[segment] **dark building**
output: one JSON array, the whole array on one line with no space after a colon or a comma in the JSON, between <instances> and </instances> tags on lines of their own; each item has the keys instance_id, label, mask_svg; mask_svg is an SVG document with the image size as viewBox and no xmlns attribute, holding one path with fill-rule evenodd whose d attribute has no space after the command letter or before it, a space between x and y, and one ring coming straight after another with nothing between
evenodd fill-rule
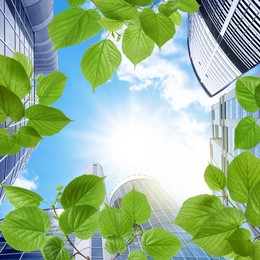
<instances>
[{"instance_id":1,"label":"dark building","mask_svg":"<svg viewBox=\"0 0 260 260\"><path fill-rule=\"evenodd\" d=\"M11 57L13 56L14 52L19 52L28 56L34 64L34 75L33 75L31 84L34 85L33 77L35 75L40 73L47 74L57 69L58 65L58 61L57 54L53 52L53 45L48 35L48 25L53 17L53 0L0 0L0 54ZM0 183L3 183L7 185L12 185L28 161L34 149L30 148L23 148L20 152L14 155L8 156L0 156ZM33 88L31 94L31 100L26 103L26 107L35 104L35 88ZM20 126L24 126L26 123L24 120L10 125L16 131ZM0 204L5 196L2 188L0 186ZM7 120L5 124L0 124L0 128L4 128L11 123Z\"/></svg>"},{"instance_id":2,"label":"dark building","mask_svg":"<svg viewBox=\"0 0 260 260\"><path fill-rule=\"evenodd\" d=\"M257 0L232 0L222 1L218 0L214 1L206 0L205 1L197 0L201 6L199 12L189 15L189 25L188 46L190 59L195 73L205 92L210 96L214 96L225 88L239 76L256 66L260 61L260 2Z\"/></svg>"}]
</instances>

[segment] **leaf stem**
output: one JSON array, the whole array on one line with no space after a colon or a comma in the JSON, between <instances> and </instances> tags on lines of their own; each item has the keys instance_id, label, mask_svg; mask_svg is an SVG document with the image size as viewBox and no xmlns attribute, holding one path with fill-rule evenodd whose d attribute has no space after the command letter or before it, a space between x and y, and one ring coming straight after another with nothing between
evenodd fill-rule
<instances>
[{"instance_id":1,"label":"leaf stem","mask_svg":"<svg viewBox=\"0 0 260 260\"><path fill-rule=\"evenodd\" d=\"M76 250L76 254L77 254L81 255L84 259L89 260L90 260L89 256L86 256L84 255L78 250L70 239L68 235L66 235L66 237L71 246Z\"/></svg>"},{"instance_id":2,"label":"leaf stem","mask_svg":"<svg viewBox=\"0 0 260 260\"><path fill-rule=\"evenodd\" d=\"M76 253L77 254L81 255L84 259L89 260L90 260L89 256L86 256L84 255L78 250L70 239L68 235L65 235L65 236L67 239L70 245L75 249ZM62 192L58 192L58 193L53 204L54 205L51 205L52 208L57 219L59 219L59 215L57 214L56 207L57 203L60 199L60 194L61 196Z\"/></svg>"},{"instance_id":3,"label":"leaf stem","mask_svg":"<svg viewBox=\"0 0 260 260\"><path fill-rule=\"evenodd\" d=\"M150 8L152 9L154 6L160 2L160 0L155 1L153 4L152 4Z\"/></svg>"}]
</instances>

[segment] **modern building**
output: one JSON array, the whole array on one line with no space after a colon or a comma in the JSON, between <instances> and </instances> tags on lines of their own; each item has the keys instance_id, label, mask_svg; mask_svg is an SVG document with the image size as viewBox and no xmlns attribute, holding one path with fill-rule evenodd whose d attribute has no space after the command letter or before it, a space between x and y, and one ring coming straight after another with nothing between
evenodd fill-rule
<instances>
[{"instance_id":1,"label":"modern building","mask_svg":"<svg viewBox=\"0 0 260 260\"><path fill-rule=\"evenodd\" d=\"M78 249L84 254L82 255L88 256L92 260L111 260L111 256L105 249L105 239L98 233L100 232L95 232L92 238L91 238L87 240L83 240L76 238L75 244ZM91 163L87 168L87 174L92 174L100 177L104 177L103 169L102 165L96 162ZM86 259L79 255L76 255L75 260L83 260ZM101 210L103 207L103 205L101 205ZM106 197L105 200L106 202Z\"/></svg>"},{"instance_id":2,"label":"modern building","mask_svg":"<svg viewBox=\"0 0 260 260\"><path fill-rule=\"evenodd\" d=\"M247 116L251 116L255 118L260 118L260 110L256 111L255 113L251 113L246 111L241 107L236 98L235 88L225 94L220 97L219 102L211 106L212 122L212 136L210 139L210 163L221 169L226 176L228 167L231 161L238 155L244 151L236 149L235 151L234 141L235 133L235 129L237 125L241 119ZM257 157L260 158L260 145L259 145L249 150ZM241 210L245 210L245 205L239 204L241 203L236 203L237 207L241 209ZM255 230L248 226L244 226L249 229L250 229L253 234L257 235ZM260 74L260 65L257 68L259 76Z\"/></svg>"},{"instance_id":3,"label":"modern building","mask_svg":"<svg viewBox=\"0 0 260 260\"><path fill-rule=\"evenodd\" d=\"M109 201L109 205L119 208L123 196L127 193L131 191L133 187L146 195L152 210L151 215L148 221L141 225L143 230L147 230L155 227L159 227L173 233L184 245L176 256L170 259L179 260L210 260L225 259L223 258L218 258L207 255L203 250L191 242L186 242L192 237L178 226L173 224L172 223L177 215L180 207L162 187L157 181L149 177L137 175L125 179L118 183L114 188L111 193ZM71 239L76 247L86 256L88 256L92 260L110 260L114 258L105 250L105 239L96 231L92 238L85 240L78 239L71 235ZM5 260L10 259L14 260L33 259L43 259L41 255L40 251L28 252L27 253L14 250L6 242L0 231L0 259ZM92 163L88 168L88 174L97 174L101 177L104 177L102 166L98 163ZM138 238L134 244L128 246L126 253L118 256L116 259L121 260L127 260L127 254L133 250L140 249L141 242ZM51 218L52 232L48 235L59 234L57 222L55 219ZM72 256L74 252L72 246L66 244L66 245ZM76 255L74 259L79 260L86 259L79 255ZM53 211L48 209L46 211L49 215L51 217L53 216Z\"/></svg>"},{"instance_id":4,"label":"modern building","mask_svg":"<svg viewBox=\"0 0 260 260\"><path fill-rule=\"evenodd\" d=\"M113 206L119 208L122 199L125 194L131 191L133 187L137 190L145 194L148 200L151 207L151 215L148 221L141 225L142 229L146 230L157 227L164 229L168 231L177 236L181 243L184 245L181 249L178 254L170 259L179 260L192 260L196 259L201 260L208 260L225 259L223 258L218 258L207 255L203 250L192 242L188 242L192 237L180 227L172 223L175 219L177 215L180 208L179 206L173 199L161 186L157 181L149 177L145 176L134 175L119 182L114 188L111 193L109 201L110 206ZM117 259L120 260L126 260L128 253L134 250L140 249L141 242L138 238L133 245L129 245L125 254L120 255Z\"/></svg>"},{"instance_id":5,"label":"modern building","mask_svg":"<svg viewBox=\"0 0 260 260\"><path fill-rule=\"evenodd\" d=\"M256 0L230 0L224 1L218 0L214 1L206 0L196 0L200 5L199 12L189 15L188 47L190 59L195 73L202 87L209 96L213 96L220 92L239 76L251 69L260 63L260 3Z\"/></svg>"},{"instance_id":6,"label":"modern building","mask_svg":"<svg viewBox=\"0 0 260 260\"><path fill-rule=\"evenodd\" d=\"M57 54L53 52L53 45L48 35L48 25L53 17L53 0L0 0L0 54L11 57L13 56L14 52L19 52L29 56L34 66L34 75L41 73L47 74L57 69L58 63ZM7 185L12 185L28 161L34 149L23 148L20 152L14 155L8 156L0 156L0 183L3 183ZM26 103L26 107L35 104L35 90L33 87L31 94L32 100ZM26 121L21 121L10 126L16 130L21 126L25 125ZM2 188L0 186L0 205L5 196ZM5 124L0 124L0 128L4 128L11 122L6 120ZM34 84L32 76L32 85Z\"/></svg>"},{"instance_id":7,"label":"modern building","mask_svg":"<svg viewBox=\"0 0 260 260\"><path fill-rule=\"evenodd\" d=\"M41 260L45 260L43 258L40 250L35 251L31 252L24 252L18 251L9 246L6 242L0 230L0 259L3 260L33 260L37 259ZM61 232L58 223L58 221L53 218L54 214L53 209L46 209L45 212L49 215L51 223L51 231L46 235L55 235L59 237L63 240L65 240L65 239L62 235L61 237ZM71 256L73 255L74 251L73 247L68 243L70 242L65 242L65 246L69 251ZM73 235L69 235L71 242L75 242L75 236ZM56 213L60 214L62 213L62 209L56 209Z\"/></svg>"},{"instance_id":8,"label":"modern building","mask_svg":"<svg viewBox=\"0 0 260 260\"><path fill-rule=\"evenodd\" d=\"M234 149L234 138L235 128L240 120L241 119L247 116L251 116L256 118L260 118L260 110L254 113L247 112L241 107L236 98L234 87L232 90L225 94L220 97L219 102L213 105L211 109L212 119L212 137L210 140L210 157L211 163L223 170L224 174L227 172L227 168L229 164L241 151L241 150ZM252 149L251 148L251 152L260 158L260 147L259 145ZM259 68L259 74L260 72L260 66Z\"/></svg>"}]
</instances>

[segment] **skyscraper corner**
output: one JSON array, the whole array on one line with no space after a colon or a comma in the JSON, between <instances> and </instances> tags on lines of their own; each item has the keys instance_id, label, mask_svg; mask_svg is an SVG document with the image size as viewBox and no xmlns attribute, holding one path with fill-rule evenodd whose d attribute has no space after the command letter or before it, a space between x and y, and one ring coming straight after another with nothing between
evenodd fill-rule
<instances>
[{"instance_id":1,"label":"skyscraper corner","mask_svg":"<svg viewBox=\"0 0 260 260\"><path fill-rule=\"evenodd\" d=\"M19 52L29 57L33 63L34 69L34 74L31 81L32 86L35 83L33 82L34 75L40 73L47 74L58 69L58 58L57 53L54 52L54 47L48 35L48 26L53 16L53 0L0 0L0 54L5 56L12 57L15 52ZM0 156L0 183L3 183L7 185L12 185L27 163L34 149L35 148L22 148L21 151L14 155L6 156ZM32 99L26 103L26 107L36 104L36 99L35 89L33 86L31 93ZM23 119L19 122L9 125L16 130L27 123ZM1 203L5 195L2 187L0 187L0 203ZM10 124L10 120L6 120L5 124L0 124L0 128L5 128Z\"/></svg>"},{"instance_id":2,"label":"skyscraper corner","mask_svg":"<svg viewBox=\"0 0 260 260\"><path fill-rule=\"evenodd\" d=\"M189 15L188 50L192 66L197 77L203 89L211 97L217 94L223 90L238 77L250 70L260 63L260 5L259 1L253 0L217 1L204 0L206 1L197 0L200 5L200 10L196 13Z\"/></svg>"}]
</instances>

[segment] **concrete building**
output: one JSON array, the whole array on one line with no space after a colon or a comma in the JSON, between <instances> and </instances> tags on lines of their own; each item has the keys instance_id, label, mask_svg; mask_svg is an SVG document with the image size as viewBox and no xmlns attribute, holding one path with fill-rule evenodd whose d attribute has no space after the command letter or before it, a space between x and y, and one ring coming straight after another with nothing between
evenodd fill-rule
<instances>
[{"instance_id":1,"label":"concrete building","mask_svg":"<svg viewBox=\"0 0 260 260\"><path fill-rule=\"evenodd\" d=\"M248 71L260 63L260 3L256 0L233 0L223 1L197 0L200 5L200 10L196 13L189 15L188 49L191 62L195 73L202 87L209 96L213 96L220 92L239 76Z\"/></svg>"},{"instance_id":2,"label":"concrete building","mask_svg":"<svg viewBox=\"0 0 260 260\"><path fill-rule=\"evenodd\" d=\"M31 60L34 66L34 74L31 82L32 86L34 83L33 79L34 75L41 73L47 74L57 69L58 65L58 61L57 54L53 52L53 45L48 35L48 25L53 17L53 0L0 0L0 54L11 57L13 56L14 52L19 52L28 56ZM30 148L22 148L20 152L14 155L8 156L0 156L0 183L3 183L7 185L12 185L28 161L34 149ZM33 88L31 94L31 100L26 103L26 107L35 104L35 88ZM21 126L24 126L26 122L21 120L20 122L9 125L16 130ZM5 196L2 188L0 186L0 204ZM0 124L0 128L4 128L11 123L8 119L5 124Z\"/></svg>"}]
</instances>

